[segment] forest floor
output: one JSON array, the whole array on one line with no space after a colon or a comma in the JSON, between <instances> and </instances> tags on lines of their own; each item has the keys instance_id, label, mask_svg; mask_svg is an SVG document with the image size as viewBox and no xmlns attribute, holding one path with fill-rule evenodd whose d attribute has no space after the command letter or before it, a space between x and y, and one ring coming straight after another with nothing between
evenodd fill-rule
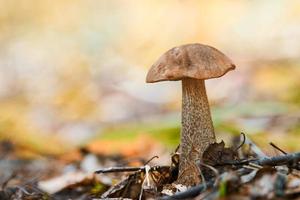
<instances>
[{"instance_id":1,"label":"forest floor","mask_svg":"<svg viewBox=\"0 0 300 200\"><path fill-rule=\"evenodd\" d=\"M89 147L84 147L60 156L45 156L33 159L20 159L16 154L16 148L12 142L3 140L0 144L1 151L0 174L0 199L51 199L55 200L70 199L78 200L103 199L211 199L300 199L300 153L287 152L274 144L270 143L275 153L271 155L267 155L252 141L242 133L240 137L234 137L230 147L223 142L210 145L204 153L201 162L196 163L199 173L199 184L193 187L186 187L177 183L179 154L175 151L171 154L155 155L151 158L146 158L142 156L134 157L123 154L103 154L94 151ZM161 156L169 160L166 164L156 164L155 160Z\"/></svg>"}]
</instances>

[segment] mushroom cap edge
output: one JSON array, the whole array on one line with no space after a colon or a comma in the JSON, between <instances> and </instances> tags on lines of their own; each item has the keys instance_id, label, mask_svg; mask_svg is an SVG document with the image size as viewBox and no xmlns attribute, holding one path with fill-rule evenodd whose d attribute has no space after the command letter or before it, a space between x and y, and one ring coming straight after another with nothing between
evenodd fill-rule
<instances>
[{"instance_id":1,"label":"mushroom cap edge","mask_svg":"<svg viewBox=\"0 0 300 200\"><path fill-rule=\"evenodd\" d=\"M163 81L176 81L181 80L185 78L204 79L208 79L221 77L229 71L234 70L236 66L233 63L227 56L215 48L210 46L197 43L192 44L188 44L175 47L171 49L166 52L152 65L147 74L146 81L147 83L151 83Z\"/></svg>"}]
</instances>

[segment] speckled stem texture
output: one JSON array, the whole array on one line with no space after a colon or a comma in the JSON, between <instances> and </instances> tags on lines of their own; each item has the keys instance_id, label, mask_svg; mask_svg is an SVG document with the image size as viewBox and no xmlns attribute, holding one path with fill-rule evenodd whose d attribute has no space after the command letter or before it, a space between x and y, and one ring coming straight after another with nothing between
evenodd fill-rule
<instances>
[{"instance_id":1,"label":"speckled stem texture","mask_svg":"<svg viewBox=\"0 0 300 200\"><path fill-rule=\"evenodd\" d=\"M182 184L191 186L196 184L200 182L199 174L199 170L195 163L198 160L200 160L204 151L210 143L216 142L213 125L211 117L209 105L206 93L205 85L204 80L201 80L189 78L182 79L182 119L181 142L181 150L179 170L179 177L178 182Z\"/></svg>"}]
</instances>

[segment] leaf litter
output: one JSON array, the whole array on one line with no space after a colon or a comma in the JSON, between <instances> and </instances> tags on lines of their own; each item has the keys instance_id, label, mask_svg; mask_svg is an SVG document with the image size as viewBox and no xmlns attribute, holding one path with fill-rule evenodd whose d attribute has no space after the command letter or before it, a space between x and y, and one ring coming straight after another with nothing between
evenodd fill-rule
<instances>
[{"instance_id":1,"label":"leaf litter","mask_svg":"<svg viewBox=\"0 0 300 200\"><path fill-rule=\"evenodd\" d=\"M176 150L170 157L170 165L151 165L156 156L146 161L142 159L137 159L134 165L124 157L94 154L86 149L81 149L75 160L68 160L66 164L56 159L51 159L36 163L35 161L23 162L18 161L18 168L11 168L10 173L2 173L17 161L3 157L0 163L0 170L1 176L0 181L0 199L41 199L58 200L63 199L86 200L115 199L159 199L163 200L184 199L276 199L300 199L300 152L288 153L271 142L271 147L278 153L274 156L268 156L252 141L242 133L239 140L233 140L232 147L226 147L225 142L211 144L204 152L201 160L196 163L199 172L198 176L200 184L190 187L177 184L179 160L180 154ZM12 149L12 145L5 141L3 148L8 146ZM51 170L55 166L61 170ZM33 174L32 169L36 170ZM93 172L95 168L99 169Z\"/></svg>"}]
</instances>

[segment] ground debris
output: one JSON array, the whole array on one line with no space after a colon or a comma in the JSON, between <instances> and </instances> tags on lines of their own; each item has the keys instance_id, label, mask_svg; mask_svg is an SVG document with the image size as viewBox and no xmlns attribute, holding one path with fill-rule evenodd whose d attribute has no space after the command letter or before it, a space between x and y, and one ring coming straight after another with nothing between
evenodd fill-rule
<instances>
[{"instance_id":1,"label":"ground debris","mask_svg":"<svg viewBox=\"0 0 300 200\"><path fill-rule=\"evenodd\" d=\"M225 145L224 141L219 142L221 143L214 143L209 146L204 152L202 157L202 161L208 165L213 166L215 166L219 164L229 162L227 161L232 161L237 160L237 153L234 149L225 147Z\"/></svg>"},{"instance_id":2,"label":"ground debris","mask_svg":"<svg viewBox=\"0 0 300 200\"><path fill-rule=\"evenodd\" d=\"M2 188L0 191L0 199L7 200L11 199L16 200L35 200L46 199L50 199L50 195L45 192L39 189L36 182L32 183L25 183L13 186L6 187L2 187Z\"/></svg>"},{"instance_id":3,"label":"ground debris","mask_svg":"<svg viewBox=\"0 0 300 200\"><path fill-rule=\"evenodd\" d=\"M104 156L81 150L74 160L57 159L53 158L38 161L34 160L30 161L14 160L14 156L4 157L0 163L0 169L11 169L0 172L0 199L57 200L70 199L74 200L127 199L137 200L152 199L170 200L179 199L211 200L222 199L279 199L300 199L300 152L288 153L271 142L271 146L281 154L273 156L268 156L243 133L241 139L232 147L226 147L225 142L211 144L203 154L203 158L194 165L201 171L201 184L189 188L176 183L178 176L178 170L180 154L176 152L170 156L170 165L152 165L153 160L156 156L147 161L139 158L130 161L121 156Z\"/></svg>"},{"instance_id":4,"label":"ground debris","mask_svg":"<svg viewBox=\"0 0 300 200\"><path fill-rule=\"evenodd\" d=\"M67 186L61 190L57 192L52 195L53 198L58 200L61 199L61 200L66 199L92 199L95 197L100 197L102 193L108 189L108 186L99 181L95 176L93 177L87 177L81 181Z\"/></svg>"},{"instance_id":5,"label":"ground debris","mask_svg":"<svg viewBox=\"0 0 300 200\"><path fill-rule=\"evenodd\" d=\"M173 182L177 179L178 173L179 158L179 154L175 152L171 157L171 162L170 166L152 166L152 167L148 165L153 158L146 162L144 166L138 167L112 167L105 169L98 170L94 173L112 173L121 172L136 171L134 173L129 175L126 179L113 186L100 197L103 198L119 198L142 199L147 199L151 198L156 199L162 194L163 187Z\"/></svg>"},{"instance_id":6,"label":"ground debris","mask_svg":"<svg viewBox=\"0 0 300 200\"><path fill-rule=\"evenodd\" d=\"M289 154L284 151L284 155L269 157L264 154L263 151L244 135L242 143L243 148L235 148L225 147L224 141L212 144L208 147L203 155L202 161L198 162L198 166L201 170L205 178L205 182L190 188L183 192L178 192L173 195L165 195L160 198L164 200L183 199L296 199L300 197L299 165L300 157L300 152L293 153ZM218 173L214 172L216 169Z\"/></svg>"},{"instance_id":7,"label":"ground debris","mask_svg":"<svg viewBox=\"0 0 300 200\"><path fill-rule=\"evenodd\" d=\"M208 180L215 176L215 174L214 170L211 170L211 167L215 168L218 172L219 173L217 174L222 173L226 170L227 170L233 166L229 165L222 165L222 164L238 160L238 155L236 150L232 148L229 148L225 147L225 145L224 141L219 142L221 143L215 143L210 145L204 152L202 157L202 161L198 163L200 169L206 181L207 180Z\"/></svg>"}]
</instances>

